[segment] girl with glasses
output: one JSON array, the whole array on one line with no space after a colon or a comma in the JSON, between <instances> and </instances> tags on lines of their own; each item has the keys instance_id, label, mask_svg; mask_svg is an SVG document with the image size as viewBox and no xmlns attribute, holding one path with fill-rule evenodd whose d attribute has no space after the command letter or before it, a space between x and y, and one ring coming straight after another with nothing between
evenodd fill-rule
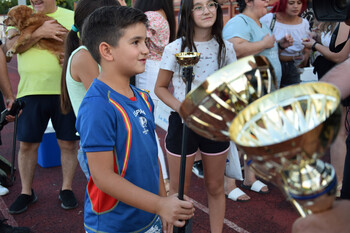
<instances>
[{"instance_id":1,"label":"girl with glasses","mask_svg":"<svg viewBox=\"0 0 350 233\"><path fill-rule=\"evenodd\" d=\"M182 5L180 22L176 40L165 47L162 58L155 90L156 95L173 110L169 118L169 124L168 133L165 140L170 176L170 194L178 193L182 135L182 120L178 113L181 103L185 98L186 83L183 81L181 67L176 63L175 54L181 52L201 52L200 61L192 68L195 75L192 85L193 89L200 85L207 77L217 70L236 60L236 55L232 44L222 39L222 33L223 23L222 10L217 1L209 0L185 0ZM201 154L204 171L204 178L208 199L210 224L211 232L222 232L225 210L224 179L224 175L227 153L229 149L229 142L222 142L212 141L200 136L189 129L189 134L188 138L185 183L185 195L188 191L190 185L191 171L197 149ZM173 94L168 90L169 86L171 82L174 89Z\"/></svg>"}]
</instances>

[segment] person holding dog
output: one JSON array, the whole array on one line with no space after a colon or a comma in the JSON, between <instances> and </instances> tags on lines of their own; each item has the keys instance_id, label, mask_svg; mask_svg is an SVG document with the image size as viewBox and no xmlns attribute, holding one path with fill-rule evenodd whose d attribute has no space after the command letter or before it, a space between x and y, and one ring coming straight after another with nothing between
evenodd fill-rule
<instances>
[{"instance_id":1,"label":"person holding dog","mask_svg":"<svg viewBox=\"0 0 350 233\"><path fill-rule=\"evenodd\" d=\"M57 57L46 50L40 49L34 46L41 38L50 38L56 40L61 40L59 36L67 32L66 28L70 29L73 24L73 20L74 12L69 10L58 7L55 0L30 0L31 5L35 13L43 13L55 19L47 21L32 34L28 43L18 48L18 71L20 76L17 97L23 101L26 106L18 120L18 127L17 138L20 142L18 158L18 166L20 174L22 188L21 193L9 208L9 214L18 214L26 211L29 205L37 201L37 197L33 191L32 186L38 154L38 149L49 120L51 118L56 133L57 139L61 152L61 159L63 180L62 187L59 193L62 208L67 209L77 208L78 203L72 191L72 182L78 162L76 157L78 137L74 126L75 122L75 117L72 110L69 114L63 115L60 111L60 105L59 100L60 96L61 64ZM11 37L17 33L15 28L10 28L7 33L10 39L7 41L5 50L11 47L18 36Z\"/></svg>"}]
</instances>

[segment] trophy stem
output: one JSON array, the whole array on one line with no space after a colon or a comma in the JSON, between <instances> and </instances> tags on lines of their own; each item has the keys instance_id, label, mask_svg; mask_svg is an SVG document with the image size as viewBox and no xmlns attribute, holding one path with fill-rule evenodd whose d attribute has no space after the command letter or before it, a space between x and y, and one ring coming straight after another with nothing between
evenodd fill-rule
<instances>
[{"instance_id":1,"label":"trophy stem","mask_svg":"<svg viewBox=\"0 0 350 233\"><path fill-rule=\"evenodd\" d=\"M184 190L185 177L186 163L186 156L188 137L188 128L184 122L183 124L182 144L181 153L180 172L178 196L180 200L183 200ZM183 75L186 81L186 94L190 92L191 88L192 81L193 75L193 66L183 67Z\"/></svg>"},{"instance_id":2,"label":"trophy stem","mask_svg":"<svg viewBox=\"0 0 350 233\"><path fill-rule=\"evenodd\" d=\"M186 168L186 157L188 138L188 128L185 123L183 123L182 142L181 154L180 169L179 185L178 194L178 198L183 201L184 191L185 178ZM183 68L183 75L186 81L186 94L190 92L193 76L193 68L192 66L188 66ZM186 222L185 226L180 228L174 227L174 233L179 233L192 232L192 219L191 219L187 221Z\"/></svg>"}]
</instances>

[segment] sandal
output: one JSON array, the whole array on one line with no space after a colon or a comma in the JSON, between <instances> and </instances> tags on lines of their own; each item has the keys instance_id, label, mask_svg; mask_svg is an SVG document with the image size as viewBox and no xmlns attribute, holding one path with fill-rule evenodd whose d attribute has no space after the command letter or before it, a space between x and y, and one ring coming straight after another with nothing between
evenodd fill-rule
<instances>
[{"instance_id":1,"label":"sandal","mask_svg":"<svg viewBox=\"0 0 350 233\"><path fill-rule=\"evenodd\" d=\"M256 180L253 184L249 186L250 185L244 185L242 182L241 186L242 188L253 191L258 193L265 194L269 193L270 191L271 190L266 191L262 191L262 188L266 186L267 188L267 185L262 182L258 180Z\"/></svg>"},{"instance_id":2,"label":"sandal","mask_svg":"<svg viewBox=\"0 0 350 233\"><path fill-rule=\"evenodd\" d=\"M250 200L250 198L245 200L246 199L240 199L238 198L244 195L248 196L249 197L246 193L245 193L239 188L237 187L231 191L231 192L226 196L230 199L234 201L241 202L246 202Z\"/></svg>"}]
</instances>

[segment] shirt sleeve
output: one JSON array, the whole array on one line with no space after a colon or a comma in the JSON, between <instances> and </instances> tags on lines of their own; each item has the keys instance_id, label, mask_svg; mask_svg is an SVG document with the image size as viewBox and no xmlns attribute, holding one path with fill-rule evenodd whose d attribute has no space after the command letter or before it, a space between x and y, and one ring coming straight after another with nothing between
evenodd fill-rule
<instances>
[{"instance_id":1,"label":"shirt sleeve","mask_svg":"<svg viewBox=\"0 0 350 233\"><path fill-rule=\"evenodd\" d=\"M176 71L176 67L177 63L175 56L176 52L177 54L177 49L173 47L179 43L179 40L177 40L167 45L164 50L160 64L160 69L166 70L174 72Z\"/></svg>"},{"instance_id":2,"label":"shirt sleeve","mask_svg":"<svg viewBox=\"0 0 350 233\"><path fill-rule=\"evenodd\" d=\"M79 110L76 122L76 128L79 133L81 141L81 145L84 152L112 151L115 144L117 128L116 123L116 117L115 113L111 107L110 104L106 103L107 101L100 98L84 98Z\"/></svg>"},{"instance_id":3,"label":"shirt sleeve","mask_svg":"<svg viewBox=\"0 0 350 233\"><path fill-rule=\"evenodd\" d=\"M236 16L227 22L223 30L223 39L228 40L235 37L238 37L248 41L251 41L251 35L250 30L251 30L249 25L245 22L245 20L242 16L238 15Z\"/></svg>"},{"instance_id":4,"label":"shirt sleeve","mask_svg":"<svg viewBox=\"0 0 350 233\"><path fill-rule=\"evenodd\" d=\"M148 16L149 23L147 31L147 43L151 43L153 48L154 49L161 53L162 53L164 48L169 42L170 33L169 30L169 26L167 20L163 18L160 14L153 12L146 12L147 18Z\"/></svg>"},{"instance_id":5,"label":"shirt sleeve","mask_svg":"<svg viewBox=\"0 0 350 233\"><path fill-rule=\"evenodd\" d=\"M236 61L237 59L236 54L234 49L234 45L228 41L225 41L226 51L225 65L227 65L231 63Z\"/></svg>"}]
</instances>

